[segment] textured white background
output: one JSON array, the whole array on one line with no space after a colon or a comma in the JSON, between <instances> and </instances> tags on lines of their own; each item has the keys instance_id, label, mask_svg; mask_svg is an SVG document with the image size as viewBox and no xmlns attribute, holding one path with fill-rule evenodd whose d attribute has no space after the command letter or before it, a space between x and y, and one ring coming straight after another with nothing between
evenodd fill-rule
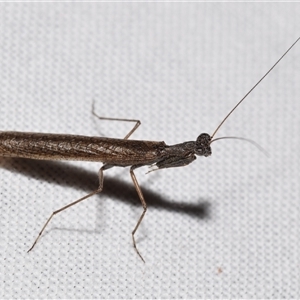
<instances>
[{"instance_id":1,"label":"textured white background","mask_svg":"<svg viewBox=\"0 0 300 300\"><path fill-rule=\"evenodd\" d=\"M136 174L149 205L149 210L137 234L138 246L147 263L143 264L134 251L130 234L142 210L127 169L111 169L106 172L104 192L56 216L33 251L26 253L43 224L52 211L84 195L97 187L97 171L102 163L74 163L0 159L0 234L0 298L159 298L216 297L300 298L300 162L299 158L300 102L300 45L299 43L221 128L218 136L234 135L253 139L269 152L268 158L250 144L235 139L213 143L213 157L200 158L188 167L158 171L145 175L147 167L137 170ZM132 125L102 122L91 117L91 103L94 98L98 115L141 119L142 125L134 135L134 139L164 140L168 145L195 139L202 132L212 133L222 119L237 102L300 35L300 3L223 3L36 3L0 4L0 130L33 131L123 137Z\"/></svg>"}]
</instances>

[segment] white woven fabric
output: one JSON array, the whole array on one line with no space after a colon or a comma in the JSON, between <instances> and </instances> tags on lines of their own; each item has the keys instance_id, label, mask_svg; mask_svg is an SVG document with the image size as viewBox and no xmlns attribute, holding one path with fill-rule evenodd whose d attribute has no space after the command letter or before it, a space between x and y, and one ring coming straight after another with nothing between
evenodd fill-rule
<instances>
[{"instance_id":1,"label":"white woven fabric","mask_svg":"<svg viewBox=\"0 0 300 300\"><path fill-rule=\"evenodd\" d=\"M224 140L212 144L213 155L209 158L199 158L190 166L153 172L146 175L147 167L135 171L149 207L146 216L136 235L137 245L146 262L142 262L133 249L131 235L142 209L127 169L114 168L105 172L104 189L102 193L55 216L33 251L26 253L51 212L85 195L97 187L97 171L102 163L75 163L0 159L1 196L0 249L0 298L283 298L300 298L300 178L299 174L300 48L300 42L234 113L219 131L216 136L239 136L256 140L269 154L269 158L249 143L235 140ZM201 132L212 133L231 108L238 102L296 39L300 34L299 3L79 3L1 3L0 8L0 130L31 131L124 137L133 124L99 121L91 116L91 104L94 98L97 112L101 116L140 119L143 123L131 138L160 141L173 144L196 139Z\"/></svg>"}]
</instances>

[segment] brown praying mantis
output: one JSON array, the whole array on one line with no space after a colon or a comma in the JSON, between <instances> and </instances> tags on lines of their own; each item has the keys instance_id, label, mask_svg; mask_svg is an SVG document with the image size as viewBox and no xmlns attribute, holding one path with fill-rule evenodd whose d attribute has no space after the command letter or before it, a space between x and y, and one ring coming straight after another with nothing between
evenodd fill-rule
<instances>
[{"instance_id":1,"label":"brown praying mantis","mask_svg":"<svg viewBox=\"0 0 300 300\"><path fill-rule=\"evenodd\" d=\"M109 118L99 117L100 119L135 122L135 125L125 137L124 139L61 134L38 133L24 132L0 132L0 157L15 157L42 160L74 160L102 162L103 164L98 173L99 183L98 188L85 196L53 212L47 220L28 252L32 250L52 218L53 216L70 207L102 191L103 187L103 172L108 169L114 167L130 167L130 174L136 190L143 207L143 211L139 218L137 223L132 232L133 245L140 258L145 262L136 245L135 234L144 217L147 210L147 205L142 192L135 175L134 170L138 168L146 165L150 166L151 171L166 168L180 167L188 165L196 159L196 156L202 156L206 157L211 155L211 144L218 140L228 138L238 138L236 137L226 137L214 138L217 132L231 114L273 69L300 39L300 36L265 74L234 107L226 116L216 129L212 135L205 133L200 134L195 141L189 141L174 145L167 145L162 141L128 140L132 134L142 123L138 120ZM255 144L253 141L242 138L238 139L243 139ZM93 107L93 114L98 117L95 113Z\"/></svg>"}]
</instances>

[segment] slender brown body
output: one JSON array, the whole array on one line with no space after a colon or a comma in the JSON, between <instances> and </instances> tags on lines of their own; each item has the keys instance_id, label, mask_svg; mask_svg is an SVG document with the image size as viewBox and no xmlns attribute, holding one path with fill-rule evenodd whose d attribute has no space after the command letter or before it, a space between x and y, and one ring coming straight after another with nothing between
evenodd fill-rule
<instances>
[{"instance_id":1,"label":"slender brown body","mask_svg":"<svg viewBox=\"0 0 300 300\"><path fill-rule=\"evenodd\" d=\"M162 158L166 153L163 151L166 146L165 142L144 141L138 140L129 140L99 137L93 137L76 135L62 134L36 133L27 132L0 132L0 157L18 157L42 160L68 160L97 161L116 166L127 166L139 164L147 165L152 164Z\"/></svg>"},{"instance_id":2,"label":"slender brown body","mask_svg":"<svg viewBox=\"0 0 300 300\"><path fill-rule=\"evenodd\" d=\"M93 137L77 135L22 132L0 132L0 157L15 157L42 160L70 160L93 161L101 162L105 164L105 169L115 166L122 166L120 167L133 166L135 168L146 165L155 165L157 169L184 166L190 163L196 159L195 154L202 156L207 156L211 155L210 142L210 138L208 134L201 134L196 141L191 141L169 146L162 142L138 140L132 140L97 137Z\"/></svg>"}]
</instances>

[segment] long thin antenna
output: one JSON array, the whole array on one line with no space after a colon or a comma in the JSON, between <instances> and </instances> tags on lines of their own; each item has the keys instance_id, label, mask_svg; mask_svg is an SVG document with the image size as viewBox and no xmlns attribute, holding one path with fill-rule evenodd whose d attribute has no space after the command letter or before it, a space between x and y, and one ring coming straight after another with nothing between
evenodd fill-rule
<instances>
[{"instance_id":1,"label":"long thin antenna","mask_svg":"<svg viewBox=\"0 0 300 300\"><path fill-rule=\"evenodd\" d=\"M260 83L273 69L283 58L293 47L299 40L300 38L300 36L288 49L277 61L268 71L250 90L249 91L234 107L227 115L219 125L211 136L211 139L214 139L213 138L217 132L224 123L233 112L245 99Z\"/></svg>"},{"instance_id":2,"label":"long thin antenna","mask_svg":"<svg viewBox=\"0 0 300 300\"><path fill-rule=\"evenodd\" d=\"M249 142L250 143L256 147L267 156L268 156L268 152L257 143L253 140L247 138L239 137L229 136L227 137L222 137L211 140L210 144L215 141L225 139L236 139Z\"/></svg>"}]
</instances>

